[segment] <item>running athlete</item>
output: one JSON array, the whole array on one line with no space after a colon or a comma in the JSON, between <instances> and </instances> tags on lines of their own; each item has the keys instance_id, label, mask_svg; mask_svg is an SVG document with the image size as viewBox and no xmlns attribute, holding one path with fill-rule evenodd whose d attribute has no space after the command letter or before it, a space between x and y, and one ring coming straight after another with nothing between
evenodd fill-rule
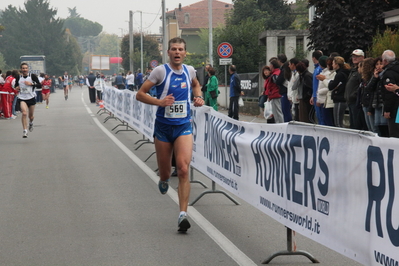
<instances>
[{"instance_id":1,"label":"running athlete","mask_svg":"<svg viewBox=\"0 0 399 266\"><path fill-rule=\"evenodd\" d=\"M178 189L180 212L178 220L178 232L186 232L191 226L187 218L187 212L190 190L189 171L189 167L192 155L192 148L193 142L190 111L191 87L194 95L194 106L202 106L204 101L201 95L201 88L196 76L195 70L192 66L184 65L183 62L186 55L186 44L184 39L180 38L174 38L169 41L168 53L169 59L169 63L155 68L147 79L143 84L137 94L136 99L145 103L159 106L156 115L154 134L154 139L160 178L158 185L159 189L162 194L166 194L169 187L168 183L171 172L171 168L172 152L175 156L179 182ZM157 98L151 97L148 93L153 86L156 86L156 90Z\"/></svg>"},{"instance_id":2,"label":"running athlete","mask_svg":"<svg viewBox=\"0 0 399 266\"><path fill-rule=\"evenodd\" d=\"M63 83L64 95L65 100L69 99L68 98L69 77L67 72L65 70L65 72L62 78Z\"/></svg>"},{"instance_id":3,"label":"running athlete","mask_svg":"<svg viewBox=\"0 0 399 266\"><path fill-rule=\"evenodd\" d=\"M22 117L23 134L23 138L27 138L28 136L27 130L28 126L28 122L27 117L29 117L29 131L32 132L33 128L34 113L36 102L35 95L35 88L40 88L42 87L37 76L29 73L29 67L27 63L23 63L20 65L20 69L21 75L17 79L15 84L17 92L19 91L17 104L19 104L21 109Z\"/></svg>"},{"instance_id":4,"label":"running athlete","mask_svg":"<svg viewBox=\"0 0 399 266\"><path fill-rule=\"evenodd\" d=\"M49 106L50 88L52 84L52 80L50 79L48 74L45 74L44 79L41 84L42 84L42 97L44 102L45 100L46 104L46 109L50 108L49 107Z\"/></svg>"}]
</instances>

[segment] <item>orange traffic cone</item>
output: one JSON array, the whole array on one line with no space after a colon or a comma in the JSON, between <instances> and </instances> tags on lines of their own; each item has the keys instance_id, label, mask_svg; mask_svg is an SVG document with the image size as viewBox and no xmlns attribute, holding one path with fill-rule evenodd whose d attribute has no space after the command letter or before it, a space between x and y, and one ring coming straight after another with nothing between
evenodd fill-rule
<instances>
[{"instance_id":1,"label":"orange traffic cone","mask_svg":"<svg viewBox=\"0 0 399 266\"><path fill-rule=\"evenodd\" d=\"M104 104L103 100L100 100L99 103L99 108L102 109L104 108Z\"/></svg>"}]
</instances>

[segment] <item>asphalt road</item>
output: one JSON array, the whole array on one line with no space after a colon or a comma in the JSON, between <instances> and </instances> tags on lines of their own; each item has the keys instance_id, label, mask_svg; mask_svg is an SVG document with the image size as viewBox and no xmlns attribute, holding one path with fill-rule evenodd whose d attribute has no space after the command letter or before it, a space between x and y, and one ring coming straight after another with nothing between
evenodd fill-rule
<instances>
[{"instance_id":1,"label":"asphalt road","mask_svg":"<svg viewBox=\"0 0 399 266\"><path fill-rule=\"evenodd\" d=\"M237 206L221 194L206 195L189 209L189 218L192 225L187 234L177 234L177 218L179 213L176 194L177 178L171 178L171 188L167 195L160 195L157 186L156 164L153 144L146 143L136 150L142 142L143 136L133 131L115 131L126 128L122 126L112 129L121 123L114 119L104 120L108 114L98 114L99 107L89 103L87 88L74 87L66 102L60 89L51 95L49 109L45 109L45 104L38 104L35 111L34 130L27 139L23 139L20 115L14 120L0 120L1 171L0 176L0 265L258 265L272 254L286 249L286 228L280 224L238 198L241 204ZM360 265L355 262L309 239L297 234L295 238L298 249L307 251L320 261L319 265ZM271 261L271 265L312 265L304 256L280 256ZM200 184L192 184L191 201L205 190ZM210 187L211 181L194 170L194 179L202 181Z\"/></svg>"}]
</instances>

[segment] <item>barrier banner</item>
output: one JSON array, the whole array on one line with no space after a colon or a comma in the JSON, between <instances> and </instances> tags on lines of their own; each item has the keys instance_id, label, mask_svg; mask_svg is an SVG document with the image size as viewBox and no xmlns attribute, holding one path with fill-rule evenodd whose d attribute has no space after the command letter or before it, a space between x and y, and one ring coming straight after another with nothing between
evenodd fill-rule
<instances>
[{"instance_id":1,"label":"barrier banner","mask_svg":"<svg viewBox=\"0 0 399 266\"><path fill-rule=\"evenodd\" d=\"M284 225L350 258L366 265L398 265L399 257L399 196L399 180L395 179L395 172L399 172L399 164L394 155L399 153L399 140L362 135L354 131L300 124L265 124L241 122L233 120L207 107L196 108L192 110L194 141L192 166L205 174L219 185L257 208Z\"/></svg>"},{"instance_id":2,"label":"barrier banner","mask_svg":"<svg viewBox=\"0 0 399 266\"><path fill-rule=\"evenodd\" d=\"M114 87L108 87L110 86L104 88L103 94L104 106L109 111L114 114L114 116L125 122L130 126L134 128L145 136L149 141L153 142L153 136L154 124L156 112L158 107L153 105L148 105L136 100L136 96L137 92L135 92L128 90L120 90Z\"/></svg>"},{"instance_id":3,"label":"barrier banner","mask_svg":"<svg viewBox=\"0 0 399 266\"><path fill-rule=\"evenodd\" d=\"M197 107L191 106L194 144L191 165L223 188L254 206L264 213L291 229L364 265L399 265L399 195L399 158L399 140L395 138L382 138L364 132L300 123L267 124L236 121L206 106ZM127 90L119 91L115 88L107 87L104 91L104 100L106 108L117 115L152 140L153 128L157 106L144 104L136 100L136 93ZM119 108L117 104L126 105ZM282 238L286 234L282 230ZM120 96L125 100L118 100Z\"/></svg>"}]
</instances>

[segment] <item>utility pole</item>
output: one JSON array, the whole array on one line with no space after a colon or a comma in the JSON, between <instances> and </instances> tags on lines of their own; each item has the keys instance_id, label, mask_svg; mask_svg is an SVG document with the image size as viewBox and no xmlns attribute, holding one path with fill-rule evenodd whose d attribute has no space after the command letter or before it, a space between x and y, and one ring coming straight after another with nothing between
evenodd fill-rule
<instances>
[{"instance_id":1,"label":"utility pole","mask_svg":"<svg viewBox=\"0 0 399 266\"><path fill-rule=\"evenodd\" d=\"M212 0L208 0L208 4L209 28L209 61L212 66L213 66L213 25Z\"/></svg>"},{"instance_id":2,"label":"utility pole","mask_svg":"<svg viewBox=\"0 0 399 266\"><path fill-rule=\"evenodd\" d=\"M166 13L165 4L165 0L162 0L162 38L162 63L165 64L167 63L167 46L168 38L166 28Z\"/></svg>"},{"instance_id":3,"label":"utility pole","mask_svg":"<svg viewBox=\"0 0 399 266\"><path fill-rule=\"evenodd\" d=\"M134 72L133 67L134 67L133 63L133 59L132 57L134 53L133 35L133 11L129 11L129 48L130 52L129 53L130 71Z\"/></svg>"}]
</instances>

